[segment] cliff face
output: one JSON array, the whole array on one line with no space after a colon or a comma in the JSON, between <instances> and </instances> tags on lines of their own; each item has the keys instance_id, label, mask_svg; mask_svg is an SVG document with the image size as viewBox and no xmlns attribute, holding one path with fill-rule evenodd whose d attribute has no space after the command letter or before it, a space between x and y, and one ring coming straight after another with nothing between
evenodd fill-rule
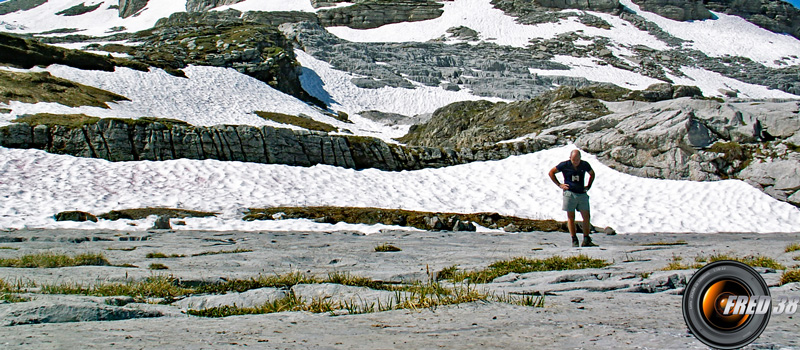
<instances>
[{"instance_id":1,"label":"cliff face","mask_svg":"<svg viewBox=\"0 0 800 350\"><path fill-rule=\"evenodd\" d=\"M273 127L231 126L197 127L176 121L155 120L99 119L79 126L69 125L16 123L0 128L0 146L11 148L35 148L54 153L119 161L187 159L209 159L303 166L325 164L355 169L374 168L393 171L448 166L480 160L502 159L511 155L528 153L547 148L552 145L538 140L512 145L502 145L491 148L458 151L451 149L427 147L404 147L385 143L377 138L331 135L322 132L298 131Z\"/></svg>"}]
</instances>

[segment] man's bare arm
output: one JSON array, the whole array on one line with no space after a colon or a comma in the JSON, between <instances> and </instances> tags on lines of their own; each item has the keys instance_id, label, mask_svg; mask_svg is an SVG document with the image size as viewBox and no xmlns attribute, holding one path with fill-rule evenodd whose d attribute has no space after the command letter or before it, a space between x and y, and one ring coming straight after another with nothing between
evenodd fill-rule
<instances>
[{"instance_id":1,"label":"man's bare arm","mask_svg":"<svg viewBox=\"0 0 800 350\"><path fill-rule=\"evenodd\" d=\"M558 172L558 169L555 167L549 171L549 176L552 181L558 186L562 189L567 190L569 189L569 185L565 184L561 184L557 179L555 174Z\"/></svg>"},{"instance_id":2,"label":"man's bare arm","mask_svg":"<svg viewBox=\"0 0 800 350\"><path fill-rule=\"evenodd\" d=\"M589 177L588 183L586 187L587 192L591 187L595 178L595 172L592 170L588 171Z\"/></svg>"}]
</instances>

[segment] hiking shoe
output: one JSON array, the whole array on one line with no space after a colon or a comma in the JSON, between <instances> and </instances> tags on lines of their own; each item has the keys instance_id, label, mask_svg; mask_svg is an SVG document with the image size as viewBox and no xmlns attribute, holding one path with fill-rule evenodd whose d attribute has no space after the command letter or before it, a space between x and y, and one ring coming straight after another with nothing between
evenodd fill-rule
<instances>
[{"instance_id":1,"label":"hiking shoe","mask_svg":"<svg viewBox=\"0 0 800 350\"><path fill-rule=\"evenodd\" d=\"M573 237L572 240L572 246L575 247L579 247L580 245L579 241L577 237Z\"/></svg>"},{"instance_id":2,"label":"hiking shoe","mask_svg":"<svg viewBox=\"0 0 800 350\"><path fill-rule=\"evenodd\" d=\"M598 245L593 243L590 237L585 237L581 246L582 247L598 247Z\"/></svg>"}]
</instances>

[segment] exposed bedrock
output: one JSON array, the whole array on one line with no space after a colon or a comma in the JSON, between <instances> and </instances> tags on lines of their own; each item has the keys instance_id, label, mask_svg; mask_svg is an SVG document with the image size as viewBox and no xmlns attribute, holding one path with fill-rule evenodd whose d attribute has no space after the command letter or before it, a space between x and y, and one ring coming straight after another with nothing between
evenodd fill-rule
<instances>
[{"instance_id":1,"label":"exposed bedrock","mask_svg":"<svg viewBox=\"0 0 800 350\"><path fill-rule=\"evenodd\" d=\"M124 18L130 17L136 14L141 10L147 5L149 0L119 0L119 17Z\"/></svg>"},{"instance_id":2,"label":"exposed bedrock","mask_svg":"<svg viewBox=\"0 0 800 350\"><path fill-rule=\"evenodd\" d=\"M682 0L633 0L642 10L655 13L663 17L669 18L677 21L702 20L712 18L712 14L704 5L702 0L692 0L688 1Z\"/></svg>"},{"instance_id":3,"label":"exposed bedrock","mask_svg":"<svg viewBox=\"0 0 800 350\"><path fill-rule=\"evenodd\" d=\"M555 140L530 140L516 144L499 145L491 147L460 150L430 147L405 147L386 143L379 139L366 137L330 135L320 132L240 125L230 126L197 127L182 123L173 123L162 121L134 121L122 119L101 119L97 122L77 127L58 125L30 125L26 123L16 123L0 128L0 147L41 149L53 153L118 161L188 159L209 159L303 166L326 164L355 169L374 168L393 171L440 167L484 160L502 159L512 155L529 153L551 147Z\"/></svg>"}]
</instances>

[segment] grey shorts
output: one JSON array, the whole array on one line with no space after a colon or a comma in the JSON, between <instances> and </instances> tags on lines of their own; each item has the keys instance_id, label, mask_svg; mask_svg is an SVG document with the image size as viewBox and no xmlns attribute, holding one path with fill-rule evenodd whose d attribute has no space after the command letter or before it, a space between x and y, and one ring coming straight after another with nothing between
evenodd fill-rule
<instances>
[{"instance_id":1,"label":"grey shorts","mask_svg":"<svg viewBox=\"0 0 800 350\"><path fill-rule=\"evenodd\" d=\"M562 210L570 212L579 211L590 211L589 201L589 195L585 193L576 193L569 191L563 191L563 201Z\"/></svg>"}]
</instances>

